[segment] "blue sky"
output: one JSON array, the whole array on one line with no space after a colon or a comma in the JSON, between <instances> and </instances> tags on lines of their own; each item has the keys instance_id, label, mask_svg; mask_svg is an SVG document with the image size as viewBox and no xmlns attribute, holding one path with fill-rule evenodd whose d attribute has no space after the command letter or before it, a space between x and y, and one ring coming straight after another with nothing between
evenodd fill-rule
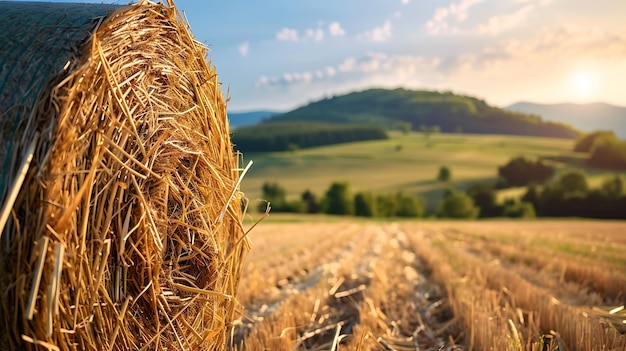
<instances>
[{"instance_id":1,"label":"blue sky","mask_svg":"<svg viewBox=\"0 0 626 351\"><path fill-rule=\"evenodd\" d=\"M324 97L374 87L404 87L414 89L445 90L478 97L498 106L504 106L521 100L546 103L604 101L626 107L626 1L618 0L271 0L264 1L240 0L214 1L178 0L175 5L186 14L196 38L210 47L209 58L216 67L225 90L230 89L229 111L245 111L259 109L287 110Z\"/></svg>"}]
</instances>

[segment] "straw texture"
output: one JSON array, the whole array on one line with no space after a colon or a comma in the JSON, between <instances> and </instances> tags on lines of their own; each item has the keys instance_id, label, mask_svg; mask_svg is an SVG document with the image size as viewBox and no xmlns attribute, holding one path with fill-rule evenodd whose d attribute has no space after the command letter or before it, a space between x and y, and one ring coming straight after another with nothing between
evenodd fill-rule
<instances>
[{"instance_id":1,"label":"straw texture","mask_svg":"<svg viewBox=\"0 0 626 351\"><path fill-rule=\"evenodd\" d=\"M0 346L7 349L113 350L225 350L237 306L235 296L248 243L241 225L241 194L238 188L239 169L232 149L224 100L214 68L205 61L207 49L193 38L175 8L145 0L112 13L99 24L88 41L77 46L70 65L41 89L26 122L27 126L14 153L18 155L39 132L33 161L2 236L2 293L0 307ZM19 165L19 157L13 157L9 163Z\"/></svg>"}]
</instances>

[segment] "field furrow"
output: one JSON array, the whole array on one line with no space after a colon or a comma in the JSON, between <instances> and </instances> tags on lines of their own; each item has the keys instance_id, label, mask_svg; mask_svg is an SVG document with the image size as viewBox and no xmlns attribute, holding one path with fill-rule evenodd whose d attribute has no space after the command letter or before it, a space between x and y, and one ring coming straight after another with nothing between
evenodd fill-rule
<instances>
[{"instance_id":1,"label":"field furrow","mask_svg":"<svg viewBox=\"0 0 626 351\"><path fill-rule=\"evenodd\" d=\"M240 288L241 301L244 308L233 339L233 350L434 350L626 350L626 314L620 307L626 294L626 266L622 265L619 251L626 252L626 223L616 222L421 222L382 223L372 222L336 223L270 224L252 235L254 246ZM547 232L558 227L559 233Z\"/></svg>"},{"instance_id":2,"label":"field furrow","mask_svg":"<svg viewBox=\"0 0 626 351\"><path fill-rule=\"evenodd\" d=\"M389 349L400 350L419 347L423 350L453 349L455 345L461 342L459 334L454 331L451 311L442 289L427 278L428 273L424 265L410 249L407 237L394 226L364 225L352 233L338 252L329 251L324 255L318 255L313 269L302 278L295 279L280 287L274 297L266 301L256 300L246 307L233 344L244 350L268 349L277 350L309 350L322 349L349 350L357 349L368 350ZM332 238L338 234L333 229L326 234ZM251 288L244 278L242 289Z\"/></svg>"}]
</instances>

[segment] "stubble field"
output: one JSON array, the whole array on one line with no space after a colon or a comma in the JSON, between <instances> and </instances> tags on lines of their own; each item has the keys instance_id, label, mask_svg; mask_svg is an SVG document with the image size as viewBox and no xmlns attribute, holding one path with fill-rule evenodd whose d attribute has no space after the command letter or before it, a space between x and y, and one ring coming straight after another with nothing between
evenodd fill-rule
<instances>
[{"instance_id":1,"label":"stubble field","mask_svg":"<svg viewBox=\"0 0 626 351\"><path fill-rule=\"evenodd\" d=\"M239 299L243 307L233 335L233 349L240 350L590 350L626 350L626 314L622 308L626 300L626 222L578 221L407 222L343 221L297 223L262 223L250 232L253 245L239 289Z\"/></svg>"}]
</instances>

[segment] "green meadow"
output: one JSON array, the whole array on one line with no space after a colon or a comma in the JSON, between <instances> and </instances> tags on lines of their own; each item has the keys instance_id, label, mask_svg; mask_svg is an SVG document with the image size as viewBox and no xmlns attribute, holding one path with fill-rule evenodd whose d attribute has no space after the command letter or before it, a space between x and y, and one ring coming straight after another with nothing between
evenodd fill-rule
<instances>
[{"instance_id":1,"label":"green meadow","mask_svg":"<svg viewBox=\"0 0 626 351\"><path fill-rule=\"evenodd\" d=\"M255 163L243 180L242 189L254 208L262 196L261 188L264 182L276 182L287 190L289 198L294 199L307 189L321 198L332 182L341 181L349 182L353 192L366 190L384 193L400 191L421 195L426 199L428 208L435 208L444 190L450 186L463 190L474 183L484 181L494 182L497 178L498 167L507 163L511 158L522 155L546 158L559 165L561 169L576 167L584 168L584 155L572 152L575 140L548 138L499 135L437 134L426 137L420 133L404 134L392 131L388 140L349 143L287 152L263 153L248 153L243 156L245 164L251 159ZM436 181L440 166L449 166L453 178L447 183ZM600 181L603 171L586 169L592 184ZM518 196L524 189L503 190L499 198Z\"/></svg>"}]
</instances>

